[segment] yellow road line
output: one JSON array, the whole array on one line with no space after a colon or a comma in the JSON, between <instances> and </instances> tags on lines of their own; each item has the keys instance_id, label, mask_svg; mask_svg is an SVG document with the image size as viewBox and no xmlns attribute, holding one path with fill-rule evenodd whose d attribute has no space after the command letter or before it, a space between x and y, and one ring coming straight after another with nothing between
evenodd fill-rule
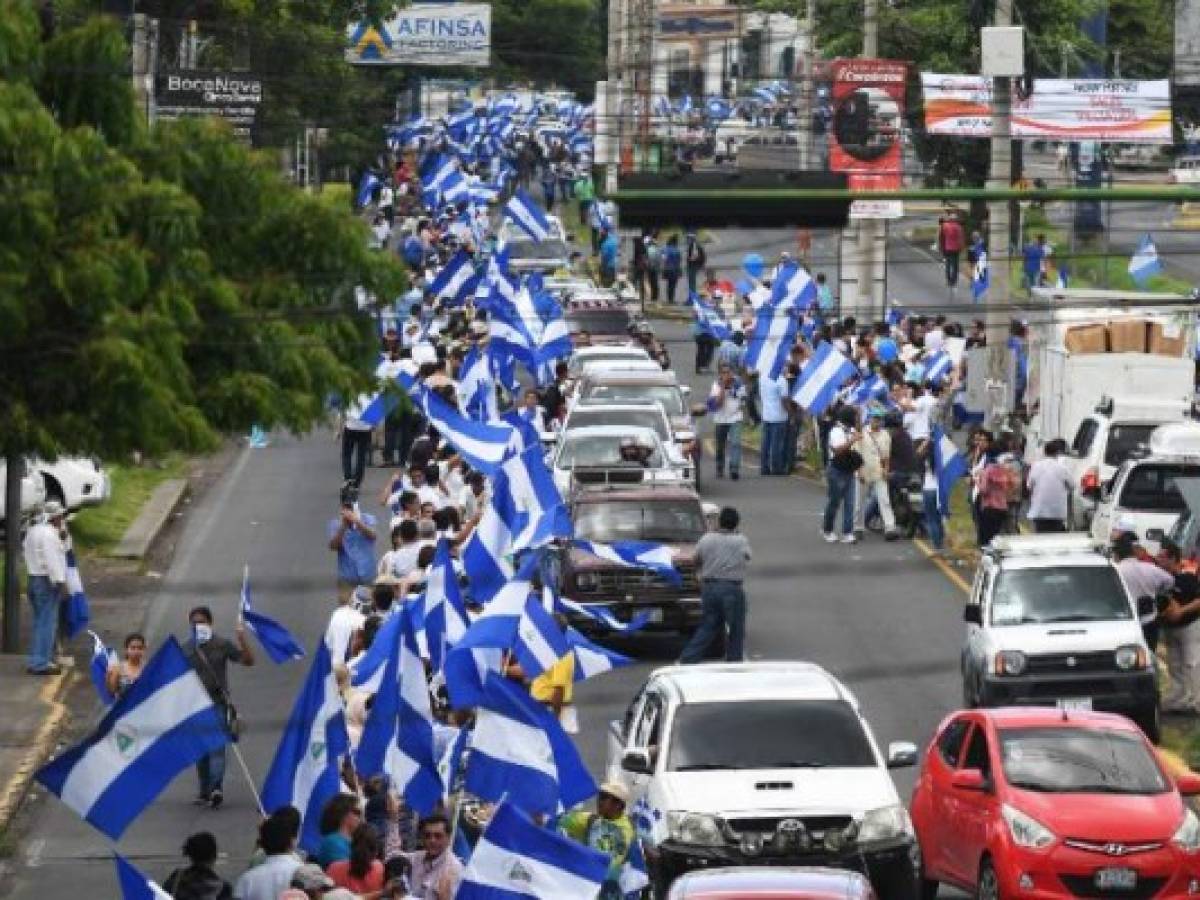
<instances>
[{"instance_id":1,"label":"yellow road line","mask_svg":"<svg viewBox=\"0 0 1200 900\"><path fill-rule=\"evenodd\" d=\"M971 589L971 585L941 557L935 555L934 550L922 539L914 538L913 543L949 580L969 596Z\"/></svg>"},{"instance_id":2,"label":"yellow road line","mask_svg":"<svg viewBox=\"0 0 1200 900\"><path fill-rule=\"evenodd\" d=\"M58 699L60 691L64 692L73 680L74 670L67 668L43 686L40 696L41 701L51 707L51 711L42 724L15 773L0 791L0 830L7 828L23 798L36 770L48 754L68 713L66 705Z\"/></svg>"}]
</instances>

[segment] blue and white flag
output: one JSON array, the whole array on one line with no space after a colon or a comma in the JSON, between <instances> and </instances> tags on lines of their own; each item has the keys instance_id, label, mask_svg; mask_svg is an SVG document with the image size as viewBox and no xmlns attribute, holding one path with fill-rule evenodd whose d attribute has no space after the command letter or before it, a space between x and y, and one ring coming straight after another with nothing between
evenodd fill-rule
<instances>
[{"instance_id":1,"label":"blue and white flag","mask_svg":"<svg viewBox=\"0 0 1200 900\"><path fill-rule=\"evenodd\" d=\"M325 804L341 791L340 760L349 750L343 704L331 663L330 652L324 640L319 640L308 675L295 702L263 786L262 801L266 810L274 810L289 804L301 812L302 822L299 844L309 854L317 853L321 839L320 816Z\"/></svg>"},{"instance_id":2,"label":"blue and white flag","mask_svg":"<svg viewBox=\"0 0 1200 900\"><path fill-rule=\"evenodd\" d=\"M1142 239L1131 258L1127 268L1128 273L1139 286L1143 286L1150 278L1162 272L1163 268L1151 235L1147 233Z\"/></svg>"},{"instance_id":3,"label":"blue and white flag","mask_svg":"<svg viewBox=\"0 0 1200 900\"><path fill-rule=\"evenodd\" d=\"M524 897L536 900L595 900L607 873L608 856L567 837L537 825L512 803L506 801L497 808L474 849L455 895L456 900L519 900Z\"/></svg>"},{"instance_id":4,"label":"blue and white flag","mask_svg":"<svg viewBox=\"0 0 1200 900\"><path fill-rule=\"evenodd\" d=\"M88 630L93 642L93 651L89 667L90 678L102 704L107 707L113 704L117 698L108 690L107 681L107 672L112 666L120 664L115 652L104 644L102 639L93 631Z\"/></svg>"},{"instance_id":5,"label":"blue and white flag","mask_svg":"<svg viewBox=\"0 0 1200 900\"><path fill-rule=\"evenodd\" d=\"M526 410L518 408L514 408L500 415L501 420L513 426L521 440L523 450L541 445L541 435L535 426L532 418L528 416Z\"/></svg>"},{"instance_id":6,"label":"blue and white flag","mask_svg":"<svg viewBox=\"0 0 1200 900\"><path fill-rule=\"evenodd\" d=\"M593 642L573 628L568 627L565 632L566 638L574 658L574 668L573 681L580 682L620 667L632 664L632 659Z\"/></svg>"},{"instance_id":7,"label":"blue and white flag","mask_svg":"<svg viewBox=\"0 0 1200 900\"><path fill-rule=\"evenodd\" d=\"M969 467L965 456L939 426L935 425L931 430L931 434L934 474L938 485L939 508L943 516L948 516L951 492L955 483L968 474Z\"/></svg>"},{"instance_id":8,"label":"blue and white flag","mask_svg":"<svg viewBox=\"0 0 1200 900\"><path fill-rule=\"evenodd\" d=\"M697 325L701 332L719 341L728 340L732 335L732 328L724 318L717 308L704 302L696 293L690 293L689 300L692 306Z\"/></svg>"},{"instance_id":9,"label":"blue and white flag","mask_svg":"<svg viewBox=\"0 0 1200 900\"><path fill-rule=\"evenodd\" d=\"M552 712L532 698L526 690L496 673L489 673L478 708L465 781L466 790L485 800L499 801L507 796L520 798L521 807L531 812L554 815L562 808L570 808L597 794L597 787L572 740ZM541 897L560 896L552 893L536 895Z\"/></svg>"},{"instance_id":10,"label":"blue and white flag","mask_svg":"<svg viewBox=\"0 0 1200 900\"><path fill-rule=\"evenodd\" d=\"M669 119L672 113L671 103L668 97L664 95L656 98L653 105L654 115Z\"/></svg>"},{"instance_id":11,"label":"blue and white flag","mask_svg":"<svg viewBox=\"0 0 1200 900\"><path fill-rule=\"evenodd\" d=\"M430 814L443 796L443 788L433 750L433 717L424 667L419 657L411 607L407 606L396 615L400 623L393 633L388 659L355 755L355 767L360 776L368 778L381 773L386 773L409 807L422 815Z\"/></svg>"},{"instance_id":12,"label":"blue and white flag","mask_svg":"<svg viewBox=\"0 0 1200 900\"><path fill-rule=\"evenodd\" d=\"M90 622L90 609L84 589L73 546L68 546L66 553L66 583L68 598L63 608L65 637L72 640Z\"/></svg>"},{"instance_id":13,"label":"blue and white flag","mask_svg":"<svg viewBox=\"0 0 1200 900\"><path fill-rule=\"evenodd\" d=\"M680 100L677 105L677 111L684 116L690 113L693 107L693 102L691 97L689 94L685 94Z\"/></svg>"},{"instance_id":14,"label":"blue and white flag","mask_svg":"<svg viewBox=\"0 0 1200 900\"><path fill-rule=\"evenodd\" d=\"M159 885L151 880L121 856L114 852L113 856L116 867L118 882L121 892L121 900L171 900L172 896Z\"/></svg>"},{"instance_id":15,"label":"blue and white flag","mask_svg":"<svg viewBox=\"0 0 1200 900\"><path fill-rule=\"evenodd\" d=\"M812 416L820 415L833 401L842 385L857 373L855 365L831 343L827 342L821 345L802 368L792 395L794 401Z\"/></svg>"},{"instance_id":16,"label":"blue and white flag","mask_svg":"<svg viewBox=\"0 0 1200 900\"><path fill-rule=\"evenodd\" d=\"M517 190L504 207L504 215L515 223L533 240L538 242L546 240L550 233L550 225L544 213L533 198L522 188Z\"/></svg>"},{"instance_id":17,"label":"blue and white flag","mask_svg":"<svg viewBox=\"0 0 1200 900\"><path fill-rule=\"evenodd\" d=\"M902 322L905 315L904 311L898 306L893 304L889 306L885 319L887 325L891 327L896 327Z\"/></svg>"},{"instance_id":18,"label":"blue and white flag","mask_svg":"<svg viewBox=\"0 0 1200 900\"><path fill-rule=\"evenodd\" d=\"M649 622L651 615L648 611L634 614L628 622L623 622L617 618L613 612L606 607L598 605L585 605L573 600L555 595L553 601L555 610L565 613L573 613L587 617L610 630L620 633L632 633L640 630Z\"/></svg>"},{"instance_id":19,"label":"blue and white flag","mask_svg":"<svg viewBox=\"0 0 1200 900\"><path fill-rule=\"evenodd\" d=\"M79 815L116 842L127 826L155 799L174 777L201 757L229 743L231 738L220 713L174 637L169 636L138 677L104 716L96 730L77 745L65 751L37 772L35 779Z\"/></svg>"},{"instance_id":20,"label":"blue and white flag","mask_svg":"<svg viewBox=\"0 0 1200 900\"><path fill-rule=\"evenodd\" d=\"M364 208L372 202L375 192L382 184L381 180L372 172L366 171L360 180L356 197L356 202L359 209Z\"/></svg>"},{"instance_id":21,"label":"blue and white flag","mask_svg":"<svg viewBox=\"0 0 1200 900\"><path fill-rule=\"evenodd\" d=\"M971 285L973 302L981 302L986 295L990 285L990 270L986 250L981 242L976 249L976 259L973 272Z\"/></svg>"},{"instance_id":22,"label":"blue and white flag","mask_svg":"<svg viewBox=\"0 0 1200 900\"><path fill-rule=\"evenodd\" d=\"M454 567L447 539L443 537L438 540L433 561L426 575L425 590L421 599L421 614L430 661L434 671L442 671L446 652L463 638L469 626L469 620Z\"/></svg>"},{"instance_id":23,"label":"blue and white flag","mask_svg":"<svg viewBox=\"0 0 1200 900\"><path fill-rule=\"evenodd\" d=\"M607 212L605 201L598 198L591 203L589 210L590 225L593 230L600 232L610 232L612 229L612 222Z\"/></svg>"},{"instance_id":24,"label":"blue and white flag","mask_svg":"<svg viewBox=\"0 0 1200 900\"><path fill-rule=\"evenodd\" d=\"M244 574L241 596L240 618L251 632L274 663L279 664L304 657L304 650L286 628L274 620L254 610L252 604L247 567Z\"/></svg>"},{"instance_id":25,"label":"blue and white flag","mask_svg":"<svg viewBox=\"0 0 1200 900\"><path fill-rule=\"evenodd\" d=\"M773 104L777 102L778 98L773 90L768 86L763 86L754 89L753 93L754 97L766 104Z\"/></svg>"},{"instance_id":26,"label":"blue and white flag","mask_svg":"<svg viewBox=\"0 0 1200 900\"><path fill-rule=\"evenodd\" d=\"M706 103L706 112L709 119L717 121L723 121L729 118L732 112L731 104L726 100L714 97L709 99Z\"/></svg>"},{"instance_id":27,"label":"blue and white flag","mask_svg":"<svg viewBox=\"0 0 1200 900\"><path fill-rule=\"evenodd\" d=\"M577 548L607 561L626 567L648 569L675 586L682 586L682 577L674 563L674 553L668 545L659 543L640 541L619 541L608 544L583 540L573 540L572 545Z\"/></svg>"},{"instance_id":28,"label":"blue and white flag","mask_svg":"<svg viewBox=\"0 0 1200 900\"><path fill-rule=\"evenodd\" d=\"M805 268L794 260L781 266L773 281L769 304L779 310L808 310L817 300L816 285Z\"/></svg>"},{"instance_id":29,"label":"blue and white flag","mask_svg":"<svg viewBox=\"0 0 1200 900\"><path fill-rule=\"evenodd\" d=\"M635 836L620 874L619 886L625 900L640 900L643 891L648 887L650 882L642 848L640 837Z\"/></svg>"},{"instance_id":30,"label":"blue and white flag","mask_svg":"<svg viewBox=\"0 0 1200 900\"><path fill-rule=\"evenodd\" d=\"M799 321L789 308L775 308L770 304L765 304L758 309L745 360L745 369L755 371L771 379L777 378L782 372L789 353L794 343Z\"/></svg>"},{"instance_id":31,"label":"blue and white flag","mask_svg":"<svg viewBox=\"0 0 1200 900\"><path fill-rule=\"evenodd\" d=\"M470 418L476 421L489 422L495 421L499 416L496 395L496 386L491 371L489 353L481 351L478 346L472 346L462 364L459 374L459 392L462 408Z\"/></svg>"},{"instance_id":32,"label":"blue and white flag","mask_svg":"<svg viewBox=\"0 0 1200 900\"><path fill-rule=\"evenodd\" d=\"M477 422L468 419L434 392L422 389L415 396L430 422L444 439L474 468L493 478L503 461L509 456L514 443L515 435L509 425Z\"/></svg>"},{"instance_id":33,"label":"blue and white flag","mask_svg":"<svg viewBox=\"0 0 1200 900\"><path fill-rule=\"evenodd\" d=\"M847 402L852 406L861 407L877 401L882 401L889 396L889 387L887 381L881 376L877 374L872 374L854 387L847 398Z\"/></svg>"},{"instance_id":34,"label":"blue and white flag","mask_svg":"<svg viewBox=\"0 0 1200 900\"><path fill-rule=\"evenodd\" d=\"M924 360L924 380L926 384L938 385L945 380L953 368L953 359L947 351L941 350Z\"/></svg>"},{"instance_id":35,"label":"blue and white flag","mask_svg":"<svg viewBox=\"0 0 1200 900\"><path fill-rule=\"evenodd\" d=\"M464 250L459 250L438 273L427 289L438 299L450 301L461 306L473 294L478 282L478 278L471 255Z\"/></svg>"}]
</instances>

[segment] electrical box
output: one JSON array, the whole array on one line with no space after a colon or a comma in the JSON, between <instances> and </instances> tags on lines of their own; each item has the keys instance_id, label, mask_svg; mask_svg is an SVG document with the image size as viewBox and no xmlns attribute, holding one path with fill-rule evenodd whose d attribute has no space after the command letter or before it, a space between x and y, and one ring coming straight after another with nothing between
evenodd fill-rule
<instances>
[{"instance_id":1,"label":"electrical box","mask_svg":"<svg viewBox=\"0 0 1200 900\"><path fill-rule=\"evenodd\" d=\"M1011 77L1020 76L1025 73L1024 58L1024 28L1017 26L989 27L981 28L981 74L992 77Z\"/></svg>"}]
</instances>

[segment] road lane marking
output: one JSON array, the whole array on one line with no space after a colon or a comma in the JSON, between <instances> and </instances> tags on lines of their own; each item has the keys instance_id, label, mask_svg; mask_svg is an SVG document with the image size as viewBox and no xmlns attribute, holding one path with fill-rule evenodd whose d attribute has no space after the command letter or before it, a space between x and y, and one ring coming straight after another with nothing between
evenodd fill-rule
<instances>
[{"instance_id":1,"label":"road lane marking","mask_svg":"<svg viewBox=\"0 0 1200 900\"><path fill-rule=\"evenodd\" d=\"M912 542L949 580L969 596L971 592L971 585L941 557L935 555L934 550L922 539L914 538Z\"/></svg>"}]
</instances>

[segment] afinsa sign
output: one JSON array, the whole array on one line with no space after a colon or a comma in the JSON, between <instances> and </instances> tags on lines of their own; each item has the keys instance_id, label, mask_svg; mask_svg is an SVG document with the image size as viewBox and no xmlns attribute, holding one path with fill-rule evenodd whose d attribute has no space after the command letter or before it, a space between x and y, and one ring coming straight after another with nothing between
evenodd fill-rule
<instances>
[{"instance_id":1,"label":"afinsa sign","mask_svg":"<svg viewBox=\"0 0 1200 900\"><path fill-rule=\"evenodd\" d=\"M353 64L376 65L423 65L442 66L451 65L481 67L489 65L491 29L490 5L479 3L458 3L436 4L414 4L400 11L392 18L378 25L362 22L348 27L347 60Z\"/></svg>"}]
</instances>

